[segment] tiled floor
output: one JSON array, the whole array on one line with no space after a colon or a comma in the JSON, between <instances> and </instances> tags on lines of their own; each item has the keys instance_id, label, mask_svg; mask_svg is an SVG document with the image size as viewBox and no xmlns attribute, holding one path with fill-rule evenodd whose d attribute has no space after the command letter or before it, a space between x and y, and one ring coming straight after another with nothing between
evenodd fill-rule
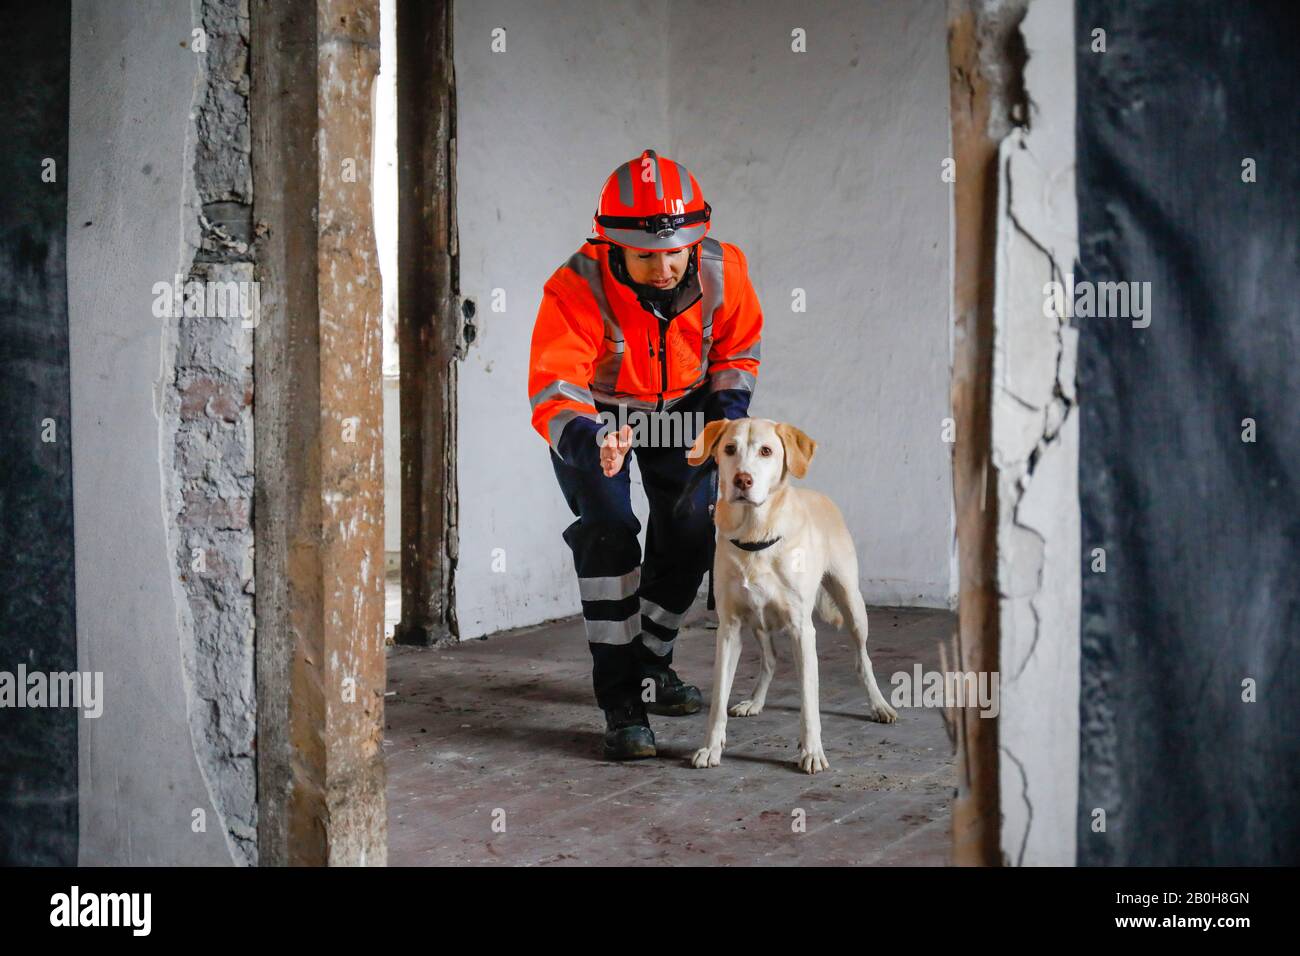
<instances>
[{"instance_id":1,"label":"tiled floor","mask_svg":"<svg viewBox=\"0 0 1300 956\"><path fill-rule=\"evenodd\" d=\"M704 864L722 865L945 864L950 844L949 802L954 784L951 747L938 709L901 708L897 725L881 725L865 720L865 698L854 671L848 636L818 625L824 743L831 770L809 777L794 766L799 700L789 646L778 643L780 662L766 710L755 718L731 718L721 767L695 771L687 758L702 742L706 713L684 718L651 717L660 757L623 765L598 758L602 718L591 697L589 659L580 619L574 618L441 649L390 648L386 723L390 865L467 864L555 865ZM883 691L890 697L890 675L921 665L937 669L937 644L950 636L954 617L943 611L871 608L871 657ZM709 694L714 633L700 602L678 641L676 670ZM757 670L757 648L747 634L732 701L747 697Z\"/></svg>"}]
</instances>

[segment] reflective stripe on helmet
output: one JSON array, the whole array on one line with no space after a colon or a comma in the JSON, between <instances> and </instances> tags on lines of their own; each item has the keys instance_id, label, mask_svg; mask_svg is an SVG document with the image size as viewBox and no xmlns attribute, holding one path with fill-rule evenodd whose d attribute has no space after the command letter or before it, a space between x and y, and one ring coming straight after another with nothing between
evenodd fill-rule
<instances>
[{"instance_id":1,"label":"reflective stripe on helmet","mask_svg":"<svg viewBox=\"0 0 1300 956\"><path fill-rule=\"evenodd\" d=\"M619 167L616 174L618 179L620 200L624 206L631 208L634 204L634 189L632 175L631 162Z\"/></svg>"},{"instance_id":2,"label":"reflective stripe on helmet","mask_svg":"<svg viewBox=\"0 0 1300 956\"><path fill-rule=\"evenodd\" d=\"M643 156L642 163L646 157L653 159L654 169L653 177L656 189L656 199L662 201L664 197L663 181L658 154L653 150L648 149Z\"/></svg>"},{"instance_id":3,"label":"reflective stripe on helmet","mask_svg":"<svg viewBox=\"0 0 1300 956\"><path fill-rule=\"evenodd\" d=\"M678 176L683 203L688 204L693 201L694 194L689 171L679 163L670 160L675 169Z\"/></svg>"}]
</instances>

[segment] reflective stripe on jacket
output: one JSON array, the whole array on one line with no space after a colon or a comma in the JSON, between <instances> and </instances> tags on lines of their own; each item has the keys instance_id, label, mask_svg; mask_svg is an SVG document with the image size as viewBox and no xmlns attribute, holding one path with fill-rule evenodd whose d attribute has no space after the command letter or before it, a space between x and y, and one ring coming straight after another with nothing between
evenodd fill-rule
<instances>
[{"instance_id":1,"label":"reflective stripe on jacket","mask_svg":"<svg viewBox=\"0 0 1300 956\"><path fill-rule=\"evenodd\" d=\"M697 300L670 320L661 319L642 306L633 290L613 276L608 263L609 245L587 243L547 281L532 337L528 383L533 427L563 459L559 443L566 426L577 417L602 425L594 403L625 406L630 410L668 409L686 395L706 384L711 392L743 393L744 408L755 386L760 359L761 309L748 275L746 258L738 247L707 238L700 243L697 274L688 281L699 289L683 288L683 301Z\"/></svg>"}]
</instances>

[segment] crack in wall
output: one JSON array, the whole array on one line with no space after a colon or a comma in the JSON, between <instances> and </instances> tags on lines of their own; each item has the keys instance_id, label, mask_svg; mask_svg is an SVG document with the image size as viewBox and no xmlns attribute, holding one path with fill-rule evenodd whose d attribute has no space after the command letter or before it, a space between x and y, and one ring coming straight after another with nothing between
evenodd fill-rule
<instances>
[{"instance_id":1,"label":"crack in wall","mask_svg":"<svg viewBox=\"0 0 1300 956\"><path fill-rule=\"evenodd\" d=\"M1069 748L1077 723L1079 552L1077 499L1077 401L1075 363L1077 335L1065 309L1054 309L1077 245L1073 177L1073 30L1068 0L1038 0L1026 9L1016 3L1015 30L1026 53L1020 98L1010 104L1002 121L1014 123L999 146L998 171L999 192L993 397L993 454L999 470L998 585L1003 696L999 732L1003 818L1002 857L1008 865L1065 864L1074 862L1077 806L1077 763Z\"/></svg>"},{"instance_id":2,"label":"crack in wall","mask_svg":"<svg viewBox=\"0 0 1300 956\"><path fill-rule=\"evenodd\" d=\"M1032 829L1034 812L1032 802L1029 795L1029 786L1028 777L1023 764L1006 746L999 746L1000 752L1006 755L1016 767L1019 772L1022 786L1021 797L1026 808L1026 824L1015 865L1023 866L1030 833Z\"/></svg>"},{"instance_id":3,"label":"crack in wall","mask_svg":"<svg viewBox=\"0 0 1300 956\"><path fill-rule=\"evenodd\" d=\"M1052 390L1045 404L1037 404L1018 394L1007 383L1005 377L999 377L996 386L999 395L1008 398L1029 413L1041 415L1042 425L1034 443L1023 460L1008 460L998 455L999 471L1014 476L1009 484L1015 498L1004 513L1010 514L1010 525L1030 535L1038 542L1040 555L1035 572L1036 583L1030 592L1028 605L1034 619L1034 630L1030 645L1010 681L1014 682L1022 676L1038 648L1043 617L1037 602L1042 593L1045 562L1041 556L1047 545L1047 537L1042 531L1025 520L1021 506L1029 490L1042 457L1059 439L1061 430L1075 407L1072 381L1067 395L1064 379L1068 372L1064 365L1067 351L1064 330L1068 325L1069 319L1058 315L1054 336L1055 341ZM1049 280L1064 285L1064 276L1052 251L1022 224L1015 210L1012 170L1012 153L1004 158L1002 179L1005 193L1005 214L1011 229L1033 247L1045 260ZM1016 599L1025 595L1012 593L1004 586L1005 580L999 575L999 595L1005 599ZM1018 148L1025 149L1024 132L1016 132L1013 137Z\"/></svg>"}]
</instances>

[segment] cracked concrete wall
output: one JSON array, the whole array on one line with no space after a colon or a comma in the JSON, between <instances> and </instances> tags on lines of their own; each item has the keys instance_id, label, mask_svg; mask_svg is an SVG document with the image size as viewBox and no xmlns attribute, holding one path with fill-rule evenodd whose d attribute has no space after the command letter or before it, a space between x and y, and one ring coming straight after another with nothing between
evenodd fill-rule
<instances>
[{"instance_id":1,"label":"cracked concrete wall","mask_svg":"<svg viewBox=\"0 0 1300 956\"><path fill-rule=\"evenodd\" d=\"M235 294L224 309L172 319L164 347L172 362L163 396L163 449L168 497L168 519L176 570L178 623L189 692L188 712L195 749L235 861L246 864L256 863L256 800L252 498L254 477L252 348L258 298L253 283L251 137L248 102L249 13L246 0L193 0L194 14L204 52L194 51L201 75L195 92L190 133L193 175L182 214L192 257L186 280L188 290L215 283Z\"/></svg>"},{"instance_id":2,"label":"cracked concrete wall","mask_svg":"<svg viewBox=\"0 0 1300 956\"><path fill-rule=\"evenodd\" d=\"M993 410L993 453L998 479L998 571L1001 635L1000 780L1003 860L1014 865L1071 865L1075 864L1079 713L1080 530L1077 482L1078 428L1075 387L1076 332L1067 320L1045 314L1045 284L1064 281L1078 255L1074 179L1074 131L1073 6L1071 0L1033 0L1020 28L1029 57L1024 74L1028 105L1026 124L1010 130L1000 145L998 251Z\"/></svg>"}]
</instances>

